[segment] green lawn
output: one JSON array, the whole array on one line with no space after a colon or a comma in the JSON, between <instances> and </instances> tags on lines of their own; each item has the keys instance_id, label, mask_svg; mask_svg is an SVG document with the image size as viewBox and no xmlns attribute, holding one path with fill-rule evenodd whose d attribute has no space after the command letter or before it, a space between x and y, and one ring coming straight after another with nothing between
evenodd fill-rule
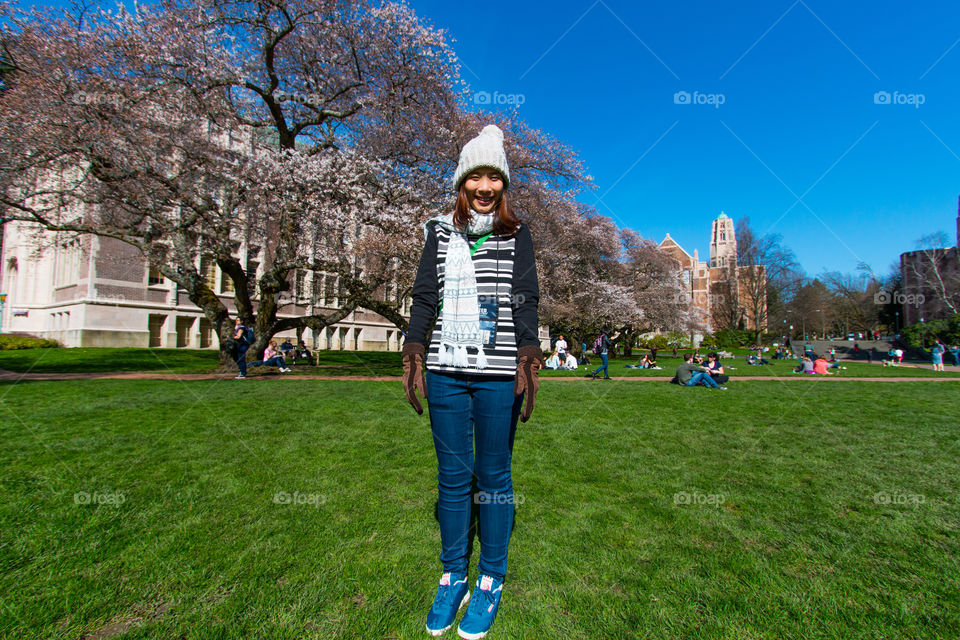
<instances>
[{"instance_id":1,"label":"green lawn","mask_svg":"<svg viewBox=\"0 0 960 640\"><path fill-rule=\"evenodd\" d=\"M957 454L958 386L908 382L896 385L856 382L829 386L759 381L723 392L655 384L544 381L534 418L518 429L513 466L518 511L502 608L490 639L703 638L960 638L960 465ZM223 638L424 638L423 621L439 576L439 533L434 519L435 461L427 417L419 417L404 403L399 382L263 380L259 384L226 380L25 382L0 386L0 638L99 638Z\"/></svg>"},{"instance_id":2,"label":"green lawn","mask_svg":"<svg viewBox=\"0 0 960 640\"><path fill-rule=\"evenodd\" d=\"M926 368L916 368L912 366L885 367L879 362L871 364L861 361L843 361L839 364L847 369L833 370L841 377L960 377L960 371L935 372ZM731 359L723 360L726 372L731 378L755 376L777 376L791 378L800 378L804 376L792 372L799 362L795 360L771 360L769 365L747 365L744 356ZM609 369L611 377L672 377L682 360L658 355L658 363L663 369L626 369L625 364L636 364L640 358L619 358L610 361ZM558 371L542 370L541 375L547 377L582 377L598 368L601 364L599 356L594 356L589 366L582 365L575 371Z\"/></svg>"},{"instance_id":3,"label":"green lawn","mask_svg":"<svg viewBox=\"0 0 960 640\"><path fill-rule=\"evenodd\" d=\"M202 373L218 371L218 352L182 349L77 348L73 349L31 349L0 351L0 369L18 372L45 373L63 373L140 371L162 373ZM400 376L402 372L400 354L396 352L348 351L322 351L317 352L319 366L310 366L302 363L292 365L293 373L284 375L375 376ZM935 372L910 366L890 367L856 361L841 363L848 368L839 372L841 377L960 377L960 371ZM613 377L672 377L680 360L662 352L658 357L663 370L626 369L625 364L636 364L641 356L610 360L610 372ZM733 369L727 372L734 378L745 376L768 376L799 377L792 373L797 361L773 361L769 366L748 366L742 355L723 363ZM582 366L575 372L542 370L543 377L582 377L600 365L599 356L593 356L590 367ZM251 367L251 376L256 377L263 374L277 375L276 369Z\"/></svg>"},{"instance_id":4,"label":"green lawn","mask_svg":"<svg viewBox=\"0 0 960 640\"><path fill-rule=\"evenodd\" d=\"M95 348L60 348L56 349L29 349L0 351L0 369L18 372L45 373L65 373L138 371L168 373L203 373L218 370L218 351L183 349ZM317 351L320 366L312 367L302 363L292 366L296 372L329 375L401 375L400 353L388 352L324 351Z\"/></svg>"}]
</instances>

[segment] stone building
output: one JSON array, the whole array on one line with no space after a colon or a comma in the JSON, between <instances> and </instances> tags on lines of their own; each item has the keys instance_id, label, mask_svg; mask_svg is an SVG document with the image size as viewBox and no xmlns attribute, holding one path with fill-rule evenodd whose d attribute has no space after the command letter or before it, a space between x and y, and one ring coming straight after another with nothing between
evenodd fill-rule
<instances>
[{"instance_id":1,"label":"stone building","mask_svg":"<svg viewBox=\"0 0 960 640\"><path fill-rule=\"evenodd\" d=\"M7 294L2 314L3 332L21 332L55 340L72 347L162 347L217 348L217 338L201 310L190 301L183 290L149 267L137 249L117 239L86 235L80 236L43 232L25 223L7 223L4 227L0 253L2 268L0 291ZM343 321L311 336L308 330L303 339L314 348L344 350L399 350L403 344L401 331L378 314L357 309ZM293 276L293 289L282 297L279 318L302 316L336 308L339 302L335 278L311 278L299 272ZM232 282L213 262L201 261L198 270L232 315L235 311ZM241 245L240 251L249 269L257 270L256 250ZM294 330L277 336L295 338ZM404 314L409 312L409 299L403 305Z\"/></svg>"},{"instance_id":2,"label":"stone building","mask_svg":"<svg viewBox=\"0 0 960 640\"><path fill-rule=\"evenodd\" d=\"M658 246L677 261L690 301L699 322L709 333L720 328L718 320L721 316L729 316L729 322L735 325L742 322L747 329L756 329L756 323L747 310L750 305L747 292L752 281L757 278L763 279L763 267L739 267L735 227L732 219L723 212L712 222L709 249L709 261L701 261L697 248L691 255L668 234ZM763 299L760 306L766 305Z\"/></svg>"}]
</instances>

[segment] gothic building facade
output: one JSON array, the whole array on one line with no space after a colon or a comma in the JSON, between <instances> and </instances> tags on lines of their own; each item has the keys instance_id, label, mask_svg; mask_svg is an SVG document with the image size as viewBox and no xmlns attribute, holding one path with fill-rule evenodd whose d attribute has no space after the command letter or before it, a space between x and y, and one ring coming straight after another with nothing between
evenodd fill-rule
<instances>
[{"instance_id":1,"label":"gothic building facade","mask_svg":"<svg viewBox=\"0 0 960 640\"><path fill-rule=\"evenodd\" d=\"M750 290L756 290L764 277L763 266L738 266L738 256L736 234L733 220L722 211L719 216L712 221L708 261L702 261L696 248L691 255L668 234L660 244L659 248L673 257L677 261L689 302L697 322L705 331L712 332L723 328L743 326L748 329L757 329L758 321L763 329L765 314L765 298L754 301L755 296L750 295ZM758 307L757 312L751 313L750 309Z\"/></svg>"}]
</instances>

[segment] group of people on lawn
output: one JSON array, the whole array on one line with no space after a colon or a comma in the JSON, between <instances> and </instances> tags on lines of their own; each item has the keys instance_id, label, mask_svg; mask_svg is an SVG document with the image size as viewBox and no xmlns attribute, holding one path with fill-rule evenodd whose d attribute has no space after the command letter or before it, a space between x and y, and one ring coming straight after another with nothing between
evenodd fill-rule
<instances>
[{"instance_id":1,"label":"group of people on lawn","mask_svg":"<svg viewBox=\"0 0 960 640\"><path fill-rule=\"evenodd\" d=\"M249 366L256 366L277 367L280 373L287 373L291 371L285 359L290 358L292 364L299 358L313 365L313 355L301 339L295 347L287 337L280 346L275 339L271 339L264 351L263 358L249 363ZM253 329L243 324L242 320L238 317L235 321L234 341L236 346L235 356L240 372L236 378L241 380L246 379L247 369L246 354L253 342Z\"/></svg>"}]
</instances>

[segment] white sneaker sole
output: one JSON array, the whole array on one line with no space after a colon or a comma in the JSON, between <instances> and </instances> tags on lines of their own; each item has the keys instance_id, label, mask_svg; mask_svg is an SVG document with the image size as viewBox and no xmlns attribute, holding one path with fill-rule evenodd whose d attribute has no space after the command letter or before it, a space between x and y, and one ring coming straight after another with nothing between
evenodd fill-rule
<instances>
[{"instance_id":1,"label":"white sneaker sole","mask_svg":"<svg viewBox=\"0 0 960 640\"><path fill-rule=\"evenodd\" d=\"M465 632L458 628L458 635L462 638L466 640L479 640L487 635L488 632L484 632L473 634Z\"/></svg>"},{"instance_id":2,"label":"white sneaker sole","mask_svg":"<svg viewBox=\"0 0 960 640\"><path fill-rule=\"evenodd\" d=\"M427 626L426 629L429 634L436 637L442 635L452 627L454 623L453 622L445 628L439 630L433 629ZM457 609L457 613L469 602L471 593L469 589L466 592Z\"/></svg>"}]
</instances>

